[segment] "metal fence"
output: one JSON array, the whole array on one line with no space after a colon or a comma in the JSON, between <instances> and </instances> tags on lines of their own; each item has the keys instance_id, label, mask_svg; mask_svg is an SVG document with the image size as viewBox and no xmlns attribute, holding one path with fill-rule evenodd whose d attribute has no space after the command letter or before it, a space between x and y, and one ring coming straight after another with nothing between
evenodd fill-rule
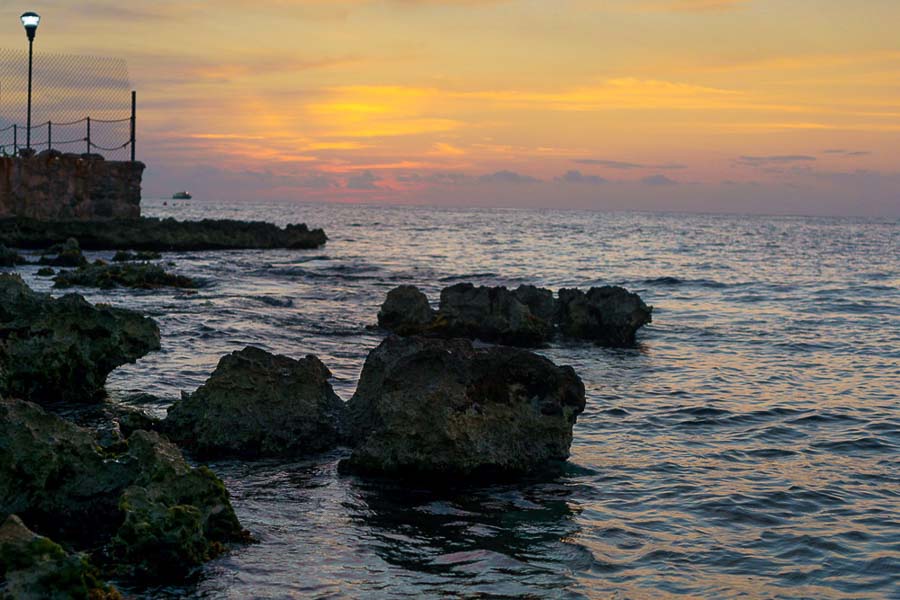
<instances>
[{"instance_id":1,"label":"metal fence","mask_svg":"<svg viewBox=\"0 0 900 600\"><path fill-rule=\"evenodd\" d=\"M136 136L136 95L131 89L126 62L120 59L86 56L51 54L35 51L33 65L33 85L31 147L38 152L49 149L75 153L98 153L110 160L134 160ZM0 155L14 155L26 145L28 62L27 50L0 50Z\"/></svg>"}]
</instances>

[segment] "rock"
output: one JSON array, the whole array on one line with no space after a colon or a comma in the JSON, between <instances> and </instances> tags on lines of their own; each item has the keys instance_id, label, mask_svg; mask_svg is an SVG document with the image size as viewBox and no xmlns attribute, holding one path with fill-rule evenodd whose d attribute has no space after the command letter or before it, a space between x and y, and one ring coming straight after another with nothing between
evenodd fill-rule
<instances>
[{"instance_id":1,"label":"rock","mask_svg":"<svg viewBox=\"0 0 900 600\"><path fill-rule=\"evenodd\" d=\"M54 269L47 267L41 267L37 272L37 276L42 277L51 277L55 275Z\"/></svg>"},{"instance_id":2,"label":"rock","mask_svg":"<svg viewBox=\"0 0 900 600\"><path fill-rule=\"evenodd\" d=\"M87 265L88 261L84 256L77 240L73 238L69 238L66 242L52 246L48 249L46 254L40 258L39 264L60 267L79 267ZM49 257L54 254L56 257Z\"/></svg>"},{"instance_id":3,"label":"rock","mask_svg":"<svg viewBox=\"0 0 900 600\"><path fill-rule=\"evenodd\" d=\"M133 250L158 252L239 249L269 249L273 248L312 249L325 245L327 237L321 229L310 230L305 224L291 225L281 228L271 223L225 220L181 221L172 219L142 218L95 221L59 221L22 218L0 219L0 242L12 247L31 249L46 248L70 238L77 239L82 249L91 250L115 250L125 248Z\"/></svg>"},{"instance_id":4,"label":"rock","mask_svg":"<svg viewBox=\"0 0 900 600\"><path fill-rule=\"evenodd\" d=\"M378 314L378 326L401 335L412 335L423 332L434 320L435 312L430 306L428 299L416 286L402 285L390 291Z\"/></svg>"},{"instance_id":5,"label":"rock","mask_svg":"<svg viewBox=\"0 0 900 600\"><path fill-rule=\"evenodd\" d=\"M80 600L118 600L123 597L116 590L100 580L98 571L85 556L68 554L63 548L46 537L40 536L28 529L17 515L9 515L0 527L0 598L9 598L19 600L42 600L50 598Z\"/></svg>"},{"instance_id":6,"label":"rock","mask_svg":"<svg viewBox=\"0 0 900 600\"><path fill-rule=\"evenodd\" d=\"M186 463L177 448L154 432L136 431L121 448L103 450L95 444L90 432L45 411L34 404L16 400L0 400L0 514L19 514L39 532L84 549L108 548L103 558L116 564L116 571L122 575L163 579L181 576L223 551L227 542L246 540L222 482L207 467L193 468Z\"/></svg>"},{"instance_id":7,"label":"rock","mask_svg":"<svg viewBox=\"0 0 900 600\"><path fill-rule=\"evenodd\" d=\"M512 292L518 301L528 307L532 315L548 323L552 323L556 313L556 305L553 292L547 289L539 288L532 285L522 285Z\"/></svg>"},{"instance_id":8,"label":"rock","mask_svg":"<svg viewBox=\"0 0 900 600\"><path fill-rule=\"evenodd\" d=\"M350 458L342 463L341 469L365 473L410 474L433 478L531 474L561 464L569 455L573 426L585 405L585 389L572 367L558 367L549 360L527 351L505 347L475 348L467 339L443 340L418 337L402 338L391 336L369 354L356 393L348 404L348 436L357 444Z\"/></svg>"},{"instance_id":9,"label":"rock","mask_svg":"<svg viewBox=\"0 0 900 600\"><path fill-rule=\"evenodd\" d=\"M54 279L54 287L65 288L76 286L109 289L117 287L125 287L135 289L156 289L167 287L190 289L197 288L198 284L189 277L168 273L160 265L145 263L133 263L109 265L104 263L84 267L71 271L60 272Z\"/></svg>"},{"instance_id":10,"label":"rock","mask_svg":"<svg viewBox=\"0 0 900 600\"><path fill-rule=\"evenodd\" d=\"M0 244L0 267L13 267L24 264L27 264L27 260L16 252L8 248L4 245Z\"/></svg>"},{"instance_id":11,"label":"rock","mask_svg":"<svg viewBox=\"0 0 900 600\"><path fill-rule=\"evenodd\" d=\"M16 275L0 274L0 396L23 398L38 402L64 401L73 402L92 402L102 397L104 384L109 373L118 366L135 361L146 354L160 348L160 332L155 322L132 311L88 303L82 296L71 294L58 299L34 292Z\"/></svg>"},{"instance_id":12,"label":"rock","mask_svg":"<svg viewBox=\"0 0 900 600\"><path fill-rule=\"evenodd\" d=\"M186 394L170 408L161 428L169 437L202 457L239 456L250 457L300 455L323 451L334 447L341 441L340 425L345 406L327 381L332 375L315 355L299 360L273 355L257 348L249 347L223 357L209 380L193 394Z\"/></svg>"},{"instance_id":13,"label":"rock","mask_svg":"<svg viewBox=\"0 0 900 600\"><path fill-rule=\"evenodd\" d=\"M608 287L592 288L586 293L580 290L568 289L560 290L557 317L562 334L570 337L595 341L599 344L610 346L629 346L635 343L637 330L644 325L652 322L652 307L648 307L639 296L620 287Z\"/></svg>"},{"instance_id":14,"label":"rock","mask_svg":"<svg viewBox=\"0 0 900 600\"><path fill-rule=\"evenodd\" d=\"M471 284L462 283L446 288L442 291L436 327L442 331L442 337L463 337L516 346L539 346L549 340L552 334L552 323L533 314L528 306L520 301L515 293L503 287L476 287Z\"/></svg>"},{"instance_id":15,"label":"rock","mask_svg":"<svg viewBox=\"0 0 900 600\"><path fill-rule=\"evenodd\" d=\"M143 251L134 253L125 251L117 251L112 260L114 262L145 262L159 260L163 257L159 252L149 251Z\"/></svg>"}]
</instances>

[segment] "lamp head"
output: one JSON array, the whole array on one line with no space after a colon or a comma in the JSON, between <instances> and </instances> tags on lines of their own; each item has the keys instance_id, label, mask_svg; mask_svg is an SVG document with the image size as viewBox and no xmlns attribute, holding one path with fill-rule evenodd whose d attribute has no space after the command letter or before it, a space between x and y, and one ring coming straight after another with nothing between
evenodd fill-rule
<instances>
[{"instance_id":1,"label":"lamp head","mask_svg":"<svg viewBox=\"0 0 900 600\"><path fill-rule=\"evenodd\" d=\"M22 14L20 18L25 29L29 40L33 42L41 18L36 12L27 12Z\"/></svg>"}]
</instances>

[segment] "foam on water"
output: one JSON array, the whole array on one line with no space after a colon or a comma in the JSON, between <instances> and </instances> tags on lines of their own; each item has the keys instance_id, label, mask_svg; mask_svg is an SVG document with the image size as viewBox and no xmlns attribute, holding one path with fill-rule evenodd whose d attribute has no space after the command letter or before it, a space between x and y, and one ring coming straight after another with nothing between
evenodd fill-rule
<instances>
[{"instance_id":1,"label":"foam on water","mask_svg":"<svg viewBox=\"0 0 900 600\"><path fill-rule=\"evenodd\" d=\"M530 283L551 288L624 284L656 307L654 324L641 332L635 349L609 350L578 343L558 344L542 352L558 363L573 365L585 381L589 405L576 427L571 466L559 480L442 491L336 475L340 452L301 461L222 462L211 465L227 482L242 521L261 541L212 563L187 587L143 592L151 597L573 597L785 597L848 598L900 597L900 404L900 223L895 221L270 204L149 203L144 212L183 219L213 217L298 222L324 227L331 239L323 250L202 252L166 256L178 271L206 282L197 293L84 290L88 298L143 310L161 322L164 350L113 374L109 387L115 398L146 391L170 400L201 385L222 355L250 344L293 357L316 353L335 374L335 390L347 400L353 393L365 356L381 339L369 329L386 292L400 283L418 284L436 302L441 288L459 280L493 285ZM48 289L31 267L23 269L33 286ZM147 407L163 415L168 401Z\"/></svg>"}]
</instances>

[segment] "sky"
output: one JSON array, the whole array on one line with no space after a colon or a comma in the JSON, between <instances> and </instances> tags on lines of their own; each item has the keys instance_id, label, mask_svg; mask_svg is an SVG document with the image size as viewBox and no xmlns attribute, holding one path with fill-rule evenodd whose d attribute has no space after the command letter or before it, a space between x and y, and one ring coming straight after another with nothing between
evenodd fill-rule
<instances>
[{"instance_id":1,"label":"sky","mask_svg":"<svg viewBox=\"0 0 900 600\"><path fill-rule=\"evenodd\" d=\"M144 196L165 196L184 188L203 198L682 211L900 217L900 2L894 0L345 0L0 1L0 48L26 47L18 15L32 9L42 14L35 51L123 57L139 97L138 155L147 165Z\"/></svg>"}]
</instances>

